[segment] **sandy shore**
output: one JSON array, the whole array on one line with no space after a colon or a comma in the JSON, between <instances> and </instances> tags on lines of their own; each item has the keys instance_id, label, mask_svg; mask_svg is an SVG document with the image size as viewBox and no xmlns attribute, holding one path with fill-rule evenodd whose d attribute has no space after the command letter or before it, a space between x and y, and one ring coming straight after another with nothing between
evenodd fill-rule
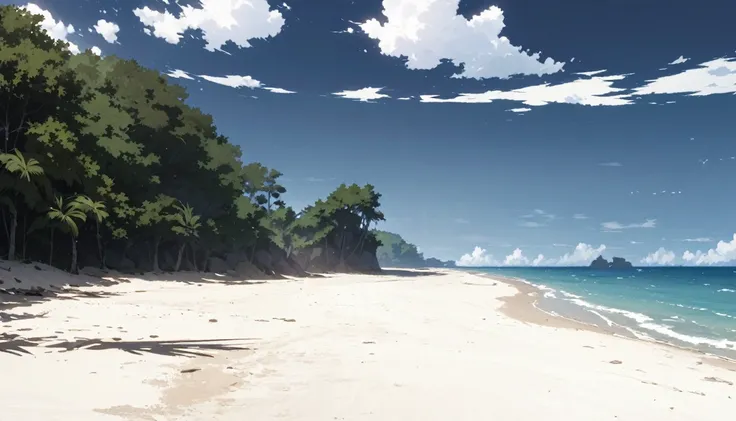
<instances>
[{"instance_id":1,"label":"sandy shore","mask_svg":"<svg viewBox=\"0 0 736 421\"><path fill-rule=\"evenodd\" d=\"M27 267L13 272L26 283L32 275L60 291L55 298L28 297L36 304L0 308L2 327L0 345L2 419L21 421L88 420L351 420L566 420L696 421L723 420L736 411L736 367L692 352L608 335L564 320L552 319L530 306L535 290L518 291L515 286L477 275L454 271L425 272L391 271L382 276L339 275L301 280L282 280L251 284L192 274L176 274L180 281L131 279L118 284L85 286L62 291L60 283L85 283L44 267L36 270ZM14 278L3 272L4 288Z\"/></svg>"}]
</instances>

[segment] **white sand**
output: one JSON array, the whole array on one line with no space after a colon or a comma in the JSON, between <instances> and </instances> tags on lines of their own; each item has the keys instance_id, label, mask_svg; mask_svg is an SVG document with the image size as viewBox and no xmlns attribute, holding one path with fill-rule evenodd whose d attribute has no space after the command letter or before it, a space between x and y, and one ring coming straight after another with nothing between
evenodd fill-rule
<instances>
[{"instance_id":1,"label":"white sand","mask_svg":"<svg viewBox=\"0 0 736 421\"><path fill-rule=\"evenodd\" d=\"M101 298L51 299L31 306L0 310L3 320L0 341L0 419L21 421L156 420L311 420L318 421L341 420L499 420L630 421L725 420L736 417L736 384L736 372L701 361L701 355L668 347L584 331L526 324L501 314L499 298L515 294L513 287L459 271L437 276L337 276L319 279L278 281L255 285L203 284L138 280L112 286L83 289L120 294ZM180 345L179 350L202 352L214 357L164 356L144 350L139 341L238 339L210 343L254 349L216 350ZM68 350L51 346L78 338L96 339L89 349ZM47 284L70 283L60 272L43 271ZM154 352L171 354L177 346L149 344ZM57 337L31 340L36 346L10 346L26 337ZM11 315L46 316L8 321ZM0 273L8 288L8 273ZM180 371L199 367L192 374Z\"/></svg>"}]
</instances>

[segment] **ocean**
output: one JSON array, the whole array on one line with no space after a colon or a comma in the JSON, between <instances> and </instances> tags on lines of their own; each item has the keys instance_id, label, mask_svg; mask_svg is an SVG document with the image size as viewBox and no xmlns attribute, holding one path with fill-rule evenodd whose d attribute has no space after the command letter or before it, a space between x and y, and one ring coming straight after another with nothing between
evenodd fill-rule
<instances>
[{"instance_id":1,"label":"ocean","mask_svg":"<svg viewBox=\"0 0 736 421\"><path fill-rule=\"evenodd\" d=\"M678 346L692 348L711 354L736 359L736 267L673 267L639 268L623 270L596 270L585 267L570 268L475 268L476 271L521 279L538 287L544 291L543 297L537 304L540 309L552 314L594 324L613 332L632 337L665 342Z\"/></svg>"}]
</instances>

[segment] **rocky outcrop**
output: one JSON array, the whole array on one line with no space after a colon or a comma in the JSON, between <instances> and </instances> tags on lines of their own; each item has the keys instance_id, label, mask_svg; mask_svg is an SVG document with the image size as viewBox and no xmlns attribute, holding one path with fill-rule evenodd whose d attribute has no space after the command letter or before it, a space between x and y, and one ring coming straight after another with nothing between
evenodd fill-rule
<instances>
[{"instance_id":1,"label":"rocky outcrop","mask_svg":"<svg viewBox=\"0 0 736 421\"><path fill-rule=\"evenodd\" d=\"M590 268L599 269L629 269L633 267L631 263L620 257L613 257L613 260L610 262L601 256L599 256L594 260L593 260L589 266Z\"/></svg>"}]
</instances>

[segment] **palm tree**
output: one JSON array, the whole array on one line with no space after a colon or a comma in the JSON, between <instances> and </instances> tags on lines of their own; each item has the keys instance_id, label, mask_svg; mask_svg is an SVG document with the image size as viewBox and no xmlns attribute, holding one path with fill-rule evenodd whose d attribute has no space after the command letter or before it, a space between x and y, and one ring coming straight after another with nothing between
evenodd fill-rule
<instances>
[{"instance_id":1,"label":"palm tree","mask_svg":"<svg viewBox=\"0 0 736 421\"><path fill-rule=\"evenodd\" d=\"M22 153L16 148L13 153L6 153L0 154L0 161L6 170L17 177L18 181L23 182L30 183L33 177L43 175L44 171L39 162L33 158L26 159ZM8 260L15 260L16 236L18 216L17 207L12 199L8 198L2 202L9 208L11 216L11 223L9 237L9 241ZM13 182L15 191L21 190L25 186L20 186Z\"/></svg>"},{"instance_id":2,"label":"palm tree","mask_svg":"<svg viewBox=\"0 0 736 421\"><path fill-rule=\"evenodd\" d=\"M52 220L57 220L64 229L70 231L72 242L72 259L70 272L74 274L78 274L77 263L77 238L79 234L79 229L78 222L85 222L87 217L85 210L85 206L80 202L80 196L72 198L67 204L61 197L55 197L55 205L50 208L48 212L48 217ZM52 241L51 245L53 254L53 230L52 233Z\"/></svg>"},{"instance_id":3,"label":"palm tree","mask_svg":"<svg viewBox=\"0 0 736 421\"><path fill-rule=\"evenodd\" d=\"M107 212L105 203L101 201L95 201L87 196L78 196L78 202L82 207L84 211L92 216L95 221L96 227L96 237L99 256L102 270L106 268L105 261L105 256L102 244L102 240L100 228L102 221L109 217L109 213Z\"/></svg>"},{"instance_id":4,"label":"palm tree","mask_svg":"<svg viewBox=\"0 0 736 421\"><path fill-rule=\"evenodd\" d=\"M187 244L191 246L194 267L196 271L196 258L192 239L200 237L198 231L201 226L200 215L195 215L192 207L187 204L180 203L174 206L178 213L171 215L171 220L175 223L171 230L185 238L179 249L175 269L176 272L180 269L183 253Z\"/></svg>"}]
</instances>

